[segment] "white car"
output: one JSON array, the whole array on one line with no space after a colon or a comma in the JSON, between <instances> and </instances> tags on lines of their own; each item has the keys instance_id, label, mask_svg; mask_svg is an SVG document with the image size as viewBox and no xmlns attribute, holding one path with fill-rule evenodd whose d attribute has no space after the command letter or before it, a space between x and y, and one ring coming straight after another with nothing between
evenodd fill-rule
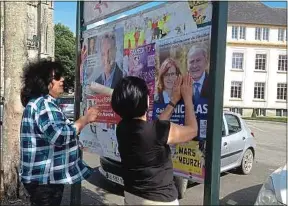
<instances>
[{"instance_id":1,"label":"white car","mask_svg":"<svg viewBox=\"0 0 288 206\"><path fill-rule=\"evenodd\" d=\"M255 205L287 205L287 163L285 166L281 167L276 170L271 174L263 185L259 192Z\"/></svg>"},{"instance_id":2,"label":"white car","mask_svg":"<svg viewBox=\"0 0 288 206\"><path fill-rule=\"evenodd\" d=\"M221 153L221 172L223 172L237 168L239 172L245 175L250 173L252 169L255 157L256 142L255 141L254 135L240 115L232 112L224 111L223 114L222 132ZM113 160L109 158L101 156L100 161L101 166L99 170L107 179L118 184L123 185L122 172L122 166L120 161ZM176 187L178 191L178 198L182 199L187 188L188 183L188 179L183 178L179 176L175 176L174 180Z\"/></svg>"}]
</instances>

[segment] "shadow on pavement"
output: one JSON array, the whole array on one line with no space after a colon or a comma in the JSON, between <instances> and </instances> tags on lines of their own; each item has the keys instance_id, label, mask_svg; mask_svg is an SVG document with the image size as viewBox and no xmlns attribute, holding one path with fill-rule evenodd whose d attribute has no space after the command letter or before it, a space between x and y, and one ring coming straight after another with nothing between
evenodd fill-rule
<instances>
[{"instance_id":1,"label":"shadow on pavement","mask_svg":"<svg viewBox=\"0 0 288 206\"><path fill-rule=\"evenodd\" d=\"M105 201L105 193L102 191L93 192L83 187L81 189L81 205L103 205ZM65 187L62 200L61 205L70 205L71 191L71 186L66 185Z\"/></svg>"},{"instance_id":2,"label":"shadow on pavement","mask_svg":"<svg viewBox=\"0 0 288 206\"><path fill-rule=\"evenodd\" d=\"M187 189L200 185L200 183L194 182L190 182L189 180L188 184ZM229 172L224 172L222 173L221 173L220 177L226 176L227 175L231 173ZM204 183L203 184L204 186Z\"/></svg>"},{"instance_id":3,"label":"shadow on pavement","mask_svg":"<svg viewBox=\"0 0 288 206\"><path fill-rule=\"evenodd\" d=\"M89 183L97 187L96 190L100 188L116 195L123 196L124 196L124 188L119 185L110 181L103 176L99 171L99 167L95 167L97 168L94 168L94 172L87 180Z\"/></svg>"},{"instance_id":4,"label":"shadow on pavement","mask_svg":"<svg viewBox=\"0 0 288 206\"><path fill-rule=\"evenodd\" d=\"M258 184L260 185L256 185L243 189L239 190L228 195L227 196L220 200L220 204L223 205L254 205L255 202L257 197L258 193L262 186L262 184Z\"/></svg>"}]
</instances>

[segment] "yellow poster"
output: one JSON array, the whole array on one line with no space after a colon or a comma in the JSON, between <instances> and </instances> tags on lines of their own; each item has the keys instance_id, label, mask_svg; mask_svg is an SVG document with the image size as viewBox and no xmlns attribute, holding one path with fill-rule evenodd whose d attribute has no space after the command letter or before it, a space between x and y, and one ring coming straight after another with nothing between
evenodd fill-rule
<instances>
[{"instance_id":1,"label":"yellow poster","mask_svg":"<svg viewBox=\"0 0 288 206\"><path fill-rule=\"evenodd\" d=\"M180 144L175 147L173 152L173 148L172 150L172 156L173 166L175 170L179 173L183 173L183 175L193 176L204 177L204 157L203 153L199 150L199 142L197 141L191 141L189 142L184 144Z\"/></svg>"}]
</instances>

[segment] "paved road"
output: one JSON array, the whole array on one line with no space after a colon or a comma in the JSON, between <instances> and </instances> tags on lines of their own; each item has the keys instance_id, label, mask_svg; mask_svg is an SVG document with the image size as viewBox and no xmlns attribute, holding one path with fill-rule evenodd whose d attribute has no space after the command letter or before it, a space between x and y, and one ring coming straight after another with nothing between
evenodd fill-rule
<instances>
[{"instance_id":1,"label":"paved road","mask_svg":"<svg viewBox=\"0 0 288 206\"><path fill-rule=\"evenodd\" d=\"M222 174L221 177L220 194L221 204L226 205L249 205L254 204L258 193L263 183L272 171L285 164L286 160L287 143L286 132L286 124L275 123L247 121L250 128L254 133L256 137L257 146L256 151L256 159L252 173L246 176L237 174L233 171ZM96 170L94 175L90 178L89 182L85 181L83 182L83 186L94 193L103 202L109 204L115 204L119 205L123 204L123 190L116 185L112 184L104 179L100 173ZM194 184L189 186L184 198L180 200L180 205L201 205L203 201L204 185L198 184ZM99 166L99 157L94 154L85 153L84 158L89 165L97 169ZM83 197L87 201L86 196Z\"/></svg>"}]
</instances>

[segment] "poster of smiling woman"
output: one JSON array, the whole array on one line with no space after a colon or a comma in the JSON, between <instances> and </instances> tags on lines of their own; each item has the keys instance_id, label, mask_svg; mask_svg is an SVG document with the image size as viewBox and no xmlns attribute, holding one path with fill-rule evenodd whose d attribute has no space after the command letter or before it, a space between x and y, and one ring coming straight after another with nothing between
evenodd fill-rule
<instances>
[{"instance_id":1,"label":"poster of smiling woman","mask_svg":"<svg viewBox=\"0 0 288 206\"><path fill-rule=\"evenodd\" d=\"M211 27L205 27L194 32L173 38L158 41L156 44L156 77L153 112L153 118L156 119L161 113L169 102L173 87L177 76L190 72L192 76L193 80L193 100L195 112L198 124L198 136L192 141L186 144L171 147L174 170L178 175L193 179L199 182L204 179L204 162L206 132L207 126L208 102L208 84L210 43L210 35ZM176 106L171 118L171 122L181 124L185 124L185 108L184 104L181 100Z\"/></svg>"}]
</instances>

